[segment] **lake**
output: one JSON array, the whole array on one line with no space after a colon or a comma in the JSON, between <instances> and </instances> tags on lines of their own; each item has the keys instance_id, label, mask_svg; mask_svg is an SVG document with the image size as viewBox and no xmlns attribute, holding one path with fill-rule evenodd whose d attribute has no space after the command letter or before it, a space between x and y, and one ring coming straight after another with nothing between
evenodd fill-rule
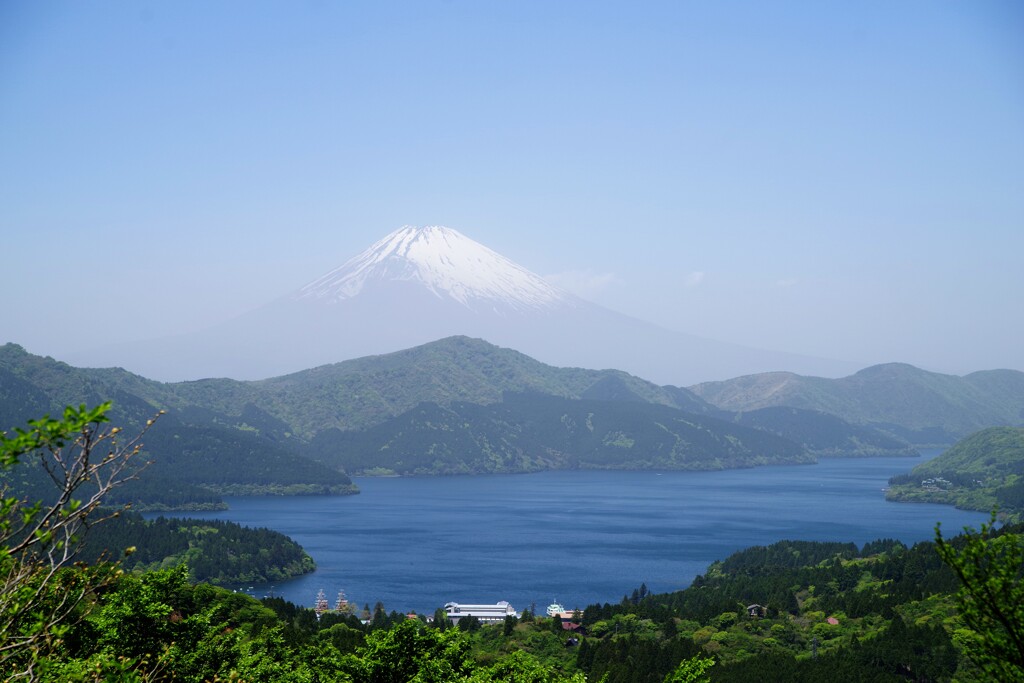
<instances>
[{"instance_id":1,"label":"lake","mask_svg":"<svg viewBox=\"0 0 1024 683\"><path fill-rule=\"evenodd\" d=\"M616 602L643 582L655 593L683 589L713 561L742 548L788 539L865 542L879 538L897 538L909 544L933 538L935 522L941 521L947 536L987 520L987 514L957 510L949 506L885 502L882 490L890 478L939 453L931 450L921 458L827 459L818 464L709 472L563 471L516 475L356 479L363 493L341 497L240 497L227 499L230 511L181 515L234 521L247 526L273 528L293 538L311 554L319 567L315 573L273 586L253 586L249 593L279 595L297 604L311 606L318 590L323 589L332 605L340 588L359 606L382 601L386 609L430 614L447 601L468 603L507 600L519 611L534 604L541 610L556 600L571 609L598 602Z\"/></svg>"}]
</instances>

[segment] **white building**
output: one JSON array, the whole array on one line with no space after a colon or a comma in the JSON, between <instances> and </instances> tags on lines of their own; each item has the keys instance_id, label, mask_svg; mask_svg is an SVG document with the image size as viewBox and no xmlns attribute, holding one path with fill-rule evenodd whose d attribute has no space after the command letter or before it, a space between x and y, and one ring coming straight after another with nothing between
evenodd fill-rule
<instances>
[{"instance_id":1,"label":"white building","mask_svg":"<svg viewBox=\"0 0 1024 683\"><path fill-rule=\"evenodd\" d=\"M444 607L446 614L453 623L457 623L459 619L472 616L477 618L482 623L502 623L507 616L513 616L517 618L521 617L507 601L501 601L495 604L461 604L453 602L446 603Z\"/></svg>"}]
</instances>

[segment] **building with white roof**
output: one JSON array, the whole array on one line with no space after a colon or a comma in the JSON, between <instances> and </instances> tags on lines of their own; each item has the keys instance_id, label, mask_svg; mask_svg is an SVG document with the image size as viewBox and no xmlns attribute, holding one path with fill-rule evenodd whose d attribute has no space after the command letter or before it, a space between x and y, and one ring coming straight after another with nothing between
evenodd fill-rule
<instances>
[{"instance_id":1,"label":"building with white roof","mask_svg":"<svg viewBox=\"0 0 1024 683\"><path fill-rule=\"evenodd\" d=\"M500 601L494 604L462 604L454 602L445 603L444 608L447 616L456 624L459 619L472 616L477 618L482 623L502 623L508 615L518 618L522 616L506 601Z\"/></svg>"}]
</instances>

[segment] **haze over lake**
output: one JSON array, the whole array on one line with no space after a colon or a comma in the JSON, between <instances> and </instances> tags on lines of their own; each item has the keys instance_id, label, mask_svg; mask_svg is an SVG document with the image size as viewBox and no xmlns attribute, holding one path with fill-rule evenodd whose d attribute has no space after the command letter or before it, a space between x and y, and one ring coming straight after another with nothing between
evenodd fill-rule
<instances>
[{"instance_id":1,"label":"haze over lake","mask_svg":"<svg viewBox=\"0 0 1024 683\"><path fill-rule=\"evenodd\" d=\"M318 563L317 572L280 585L252 587L258 597L270 592L309 607L321 587L332 602L340 588L359 606L382 601L387 610L430 612L449 601L482 602L510 601L517 610L558 600L570 609L598 602L616 602L643 582L655 593L683 589L712 562L743 548L787 539L865 542L879 538L897 538L909 544L932 538L937 520L950 535L965 525L978 526L987 516L946 506L887 503L881 490L890 477L938 454L931 450L921 459L866 458L824 460L816 465L705 472L560 471L520 475L413 478L360 478L361 495L343 497L229 498L230 511L182 515L231 520L249 526L265 526L283 532L302 544Z\"/></svg>"}]
</instances>

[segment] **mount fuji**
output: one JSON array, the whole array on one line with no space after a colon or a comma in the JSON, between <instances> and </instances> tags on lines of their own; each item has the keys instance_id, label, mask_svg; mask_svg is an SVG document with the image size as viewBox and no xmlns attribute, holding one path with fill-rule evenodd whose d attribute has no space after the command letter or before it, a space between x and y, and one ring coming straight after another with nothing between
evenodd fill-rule
<instances>
[{"instance_id":1,"label":"mount fuji","mask_svg":"<svg viewBox=\"0 0 1024 683\"><path fill-rule=\"evenodd\" d=\"M387 353L455 335L477 336L497 345L510 347L551 365L620 369L659 383L683 385L773 370L836 376L852 371L846 363L743 347L668 330L592 304L546 282L543 278L450 228L403 226L335 269L276 301L199 332L111 346L74 356L68 361L93 366L117 365L150 378L171 381L215 377L259 379L359 357Z\"/></svg>"},{"instance_id":2,"label":"mount fuji","mask_svg":"<svg viewBox=\"0 0 1024 683\"><path fill-rule=\"evenodd\" d=\"M371 295L384 283L412 283L434 294L439 300L456 302L477 314L526 315L551 312L567 305L573 307L582 302L546 282L538 276L450 228L435 226L420 228L405 226L389 235L343 265L303 287L295 297L299 299L317 299L327 302L343 302L365 293Z\"/></svg>"}]
</instances>

